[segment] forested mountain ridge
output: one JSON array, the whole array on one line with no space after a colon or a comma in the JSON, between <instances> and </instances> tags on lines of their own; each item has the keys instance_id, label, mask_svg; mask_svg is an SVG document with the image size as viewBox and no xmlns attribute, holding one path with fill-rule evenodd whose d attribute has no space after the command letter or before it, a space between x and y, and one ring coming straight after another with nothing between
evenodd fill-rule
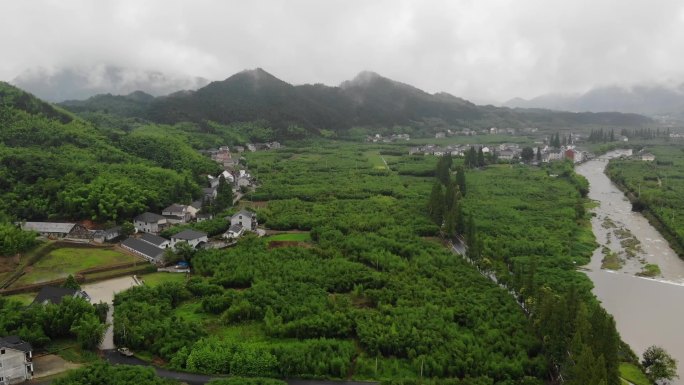
<instances>
[{"instance_id":1,"label":"forested mountain ridge","mask_svg":"<svg viewBox=\"0 0 684 385\"><path fill-rule=\"evenodd\" d=\"M177 201L188 201L199 196L200 174L218 171L215 163L203 157L181 141L153 134L138 133L107 135L90 123L62 111L7 83L0 83L0 218L7 216L14 220L61 219L81 220L87 218L98 221L121 221L150 209L160 208Z\"/></svg>"},{"instance_id":2,"label":"forested mountain ridge","mask_svg":"<svg viewBox=\"0 0 684 385\"><path fill-rule=\"evenodd\" d=\"M41 100L26 92L21 91L15 87L5 82L0 81L0 107L10 107L24 111L30 114L41 114L48 118L56 119L63 123L69 123L73 118L69 113L59 109L48 103Z\"/></svg>"},{"instance_id":3,"label":"forested mountain ridge","mask_svg":"<svg viewBox=\"0 0 684 385\"><path fill-rule=\"evenodd\" d=\"M314 133L322 129L343 131L355 126L435 126L469 128L488 128L492 126L525 127L545 126L562 127L607 125L614 126L641 126L653 123L650 118L634 114L610 113L572 113L543 110L530 110L480 106L446 93L431 94L409 85L394 81L371 72L363 72L353 79L342 83L338 88L320 84L310 85L291 85L259 68L240 72L222 81L216 81L196 91L180 92L140 103L140 108L130 108L125 111L117 111L125 116L143 118L156 122L171 124L186 121L201 123L208 121L226 124L264 119L276 128L298 125ZM106 108L117 113L116 108L106 107L108 102L115 106L119 97L106 95L80 102L76 108L74 102L60 104L65 108L75 111L101 111Z\"/></svg>"}]
</instances>

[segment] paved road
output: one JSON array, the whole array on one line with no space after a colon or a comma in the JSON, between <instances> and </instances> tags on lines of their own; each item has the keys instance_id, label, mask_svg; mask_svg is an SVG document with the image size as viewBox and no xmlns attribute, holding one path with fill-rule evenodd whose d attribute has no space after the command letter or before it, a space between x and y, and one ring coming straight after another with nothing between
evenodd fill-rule
<instances>
[{"instance_id":1,"label":"paved road","mask_svg":"<svg viewBox=\"0 0 684 385\"><path fill-rule=\"evenodd\" d=\"M171 371L153 366L146 362L134 357L127 357L123 356L114 350L103 351L105 359L112 364L119 364L134 365L149 366L153 367L158 375L163 378L172 379L188 383L190 385L204 385L213 378L218 378L220 377L197 374ZM377 382L338 381L303 380L297 379L287 379L286 382L290 385L377 385Z\"/></svg>"},{"instance_id":2,"label":"paved road","mask_svg":"<svg viewBox=\"0 0 684 385\"><path fill-rule=\"evenodd\" d=\"M126 277L115 278L107 280L84 285L81 287L90 297L92 303L105 302L109 304L109 310L107 316L107 322L109 325L106 331L103 339L100 345L101 349L114 349L113 334L113 298L116 293L137 285L137 282L130 276L124 276Z\"/></svg>"}]
</instances>

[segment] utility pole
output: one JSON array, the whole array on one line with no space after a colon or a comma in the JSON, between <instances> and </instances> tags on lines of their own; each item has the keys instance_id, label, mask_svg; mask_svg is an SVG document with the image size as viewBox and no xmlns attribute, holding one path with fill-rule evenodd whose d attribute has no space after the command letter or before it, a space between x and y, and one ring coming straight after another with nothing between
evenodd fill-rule
<instances>
[{"instance_id":1,"label":"utility pole","mask_svg":"<svg viewBox=\"0 0 684 385\"><path fill-rule=\"evenodd\" d=\"M424 361L424 357L423 359L422 357L421 362L420 376L422 379L423 375Z\"/></svg>"}]
</instances>

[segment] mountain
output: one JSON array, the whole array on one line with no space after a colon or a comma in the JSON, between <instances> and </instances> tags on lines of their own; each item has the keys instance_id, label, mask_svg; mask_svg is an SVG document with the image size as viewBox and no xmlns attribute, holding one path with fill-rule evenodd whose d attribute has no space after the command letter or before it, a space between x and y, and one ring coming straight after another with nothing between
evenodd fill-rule
<instances>
[{"instance_id":1,"label":"mountain","mask_svg":"<svg viewBox=\"0 0 684 385\"><path fill-rule=\"evenodd\" d=\"M66 100L81 100L95 95L111 93L117 95L124 95L139 90L155 96L165 95L180 89L189 89L193 90L204 86L209 83L205 78L173 74L166 74L156 71L150 71L112 66L98 66L75 68L63 68L53 71L40 68L28 70L13 79L12 84L37 96L42 99L53 102L58 102Z\"/></svg>"},{"instance_id":2,"label":"mountain","mask_svg":"<svg viewBox=\"0 0 684 385\"><path fill-rule=\"evenodd\" d=\"M102 94L93 96L85 100L68 100L59 104L69 110L76 113L101 111L118 115L127 116L142 116L151 102L155 99L155 97L142 91L136 91L126 95L122 95Z\"/></svg>"},{"instance_id":3,"label":"mountain","mask_svg":"<svg viewBox=\"0 0 684 385\"><path fill-rule=\"evenodd\" d=\"M298 125L312 132L322 129L345 130L355 126L392 127L396 125L439 129L451 127L471 128L544 126L550 128L583 125L604 125L639 126L652 123L650 119L639 115L614 113L567 113L543 110L530 110L480 106L447 93L431 94L409 85L366 71L336 88L320 84L293 86L259 68L240 72L222 81L216 81L195 91L186 91L136 102L128 96L122 98L109 95L93 98L81 104L62 103L62 107L76 111L87 109L91 111L104 110L103 105L112 110L117 103L138 104L137 108L127 107L126 116L142 118L162 123L175 123L185 121L201 123L211 121L225 124L258 120L268 121L276 130Z\"/></svg>"},{"instance_id":4,"label":"mountain","mask_svg":"<svg viewBox=\"0 0 684 385\"><path fill-rule=\"evenodd\" d=\"M547 94L528 100L517 98L508 101L504 105L508 107L531 108L543 108L578 112L587 111L591 112L610 111L641 114L650 116L665 117L672 117L678 119L684 119L684 84L675 87L671 87L659 85L626 87L613 86L595 88L580 94Z\"/></svg>"}]
</instances>

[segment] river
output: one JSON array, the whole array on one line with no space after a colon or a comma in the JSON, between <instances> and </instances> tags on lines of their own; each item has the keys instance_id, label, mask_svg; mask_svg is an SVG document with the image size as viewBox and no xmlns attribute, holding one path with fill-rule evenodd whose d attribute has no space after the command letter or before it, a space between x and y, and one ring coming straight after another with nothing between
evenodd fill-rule
<instances>
[{"instance_id":1,"label":"river","mask_svg":"<svg viewBox=\"0 0 684 385\"><path fill-rule=\"evenodd\" d=\"M590 184L589 198L600 204L592 210L596 214L592 219L592 227L597 241L600 245L595 251L589 264L587 274L594 283L594 293L607 311L613 315L622 338L640 356L649 345L663 346L679 363L679 378L671 384L684 385L684 334L681 329L684 316L684 307L678 305L684 297L684 260L680 259L657 230L640 214L631 211L631 203L603 172L608 163L604 160L591 160L576 167L576 172L586 177ZM639 277L635 275L643 270L646 264L658 264L662 273L651 278ZM607 254L617 256L618 264L602 268L602 261ZM613 158L624 154L619 150L607 154L601 158Z\"/></svg>"}]
</instances>

